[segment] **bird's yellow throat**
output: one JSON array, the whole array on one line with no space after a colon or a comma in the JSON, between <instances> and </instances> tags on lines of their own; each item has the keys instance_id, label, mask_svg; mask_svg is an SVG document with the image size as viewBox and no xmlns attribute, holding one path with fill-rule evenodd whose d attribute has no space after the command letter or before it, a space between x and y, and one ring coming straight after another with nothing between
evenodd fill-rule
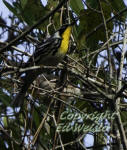
<instances>
[{"instance_id":1,"label":"bird's yellow throat","mask_svg":"<svg viewBox=\"0 0 127 150\"><path fill-rule=\"evenodd\" d=\"M63 33L62 36L62 40L61 45L59 49L59 53L66 55L65 54L67 53L69 45L69 42L71 34L72 27L70 26L69 25Z\"/></svg>"}]
</instances>

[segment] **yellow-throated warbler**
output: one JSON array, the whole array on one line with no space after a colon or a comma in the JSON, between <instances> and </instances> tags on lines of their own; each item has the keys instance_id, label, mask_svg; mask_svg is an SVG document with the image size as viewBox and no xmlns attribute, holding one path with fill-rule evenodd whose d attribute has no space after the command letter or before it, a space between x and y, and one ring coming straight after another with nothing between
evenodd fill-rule
<instances>
[{"instance_id":1,"label":"yellow-throated warbler","mask_svg":"<svg viewBox=\"0 0 127 150\"><path fill-rule=\"evenodd\" d=\"M51 36L52 37L47 38L40 43L36 48L35 52L31 58L30 58L26 64L27 68L28 67L32 65L36 65L37 66L42 65L51 66L55 66L60 62L62 61L68 50L69 42L71 34L72 25L70 24L66 25L64 25ZM42 73L42 69L38 70L32 70L28 71L23 79L23 84L19 92L16 96L14 100L13 104L15 107L22 106L26 92L30 86L30 85L37 77L39 75Z\"/></svg>"}]
</instances>

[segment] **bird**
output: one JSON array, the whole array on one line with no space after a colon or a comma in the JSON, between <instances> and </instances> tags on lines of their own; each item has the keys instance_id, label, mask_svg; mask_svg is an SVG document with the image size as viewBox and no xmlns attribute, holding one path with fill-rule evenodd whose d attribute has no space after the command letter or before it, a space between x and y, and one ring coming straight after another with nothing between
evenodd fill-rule
<instances>
[{"instance_id":1,"label":"bird","mask_svg":"<svg viewBox=\"0 0 127 150\"><path fill-rule=\"evenodd\" d=\"M68 51L70 38L71 36L72 28L72 24L66 24L62 26L61 26L54 34L49 37L46 38L37 45L34 53L33 54L26 63L25 66L26 67L43 65L44 66L56 66L63 60L66 55ZM31 84L43 71L43 69L39 69L35 70L28 70L23 78L23 83L21 86L19 91L16 95L12 104L13 104L14 107L22 107L24 103L24 99L27 91L29 88Z\"/></svg>"}]
</instances>

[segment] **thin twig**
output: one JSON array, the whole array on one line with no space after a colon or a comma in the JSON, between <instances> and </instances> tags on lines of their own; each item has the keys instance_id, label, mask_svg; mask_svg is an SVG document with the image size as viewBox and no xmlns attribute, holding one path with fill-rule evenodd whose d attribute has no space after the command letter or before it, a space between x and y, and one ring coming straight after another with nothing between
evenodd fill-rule
<instances>
[{"instance_id":1,"label":"thin twig","mask_svg":"<svg viewBox=\"0 0 127 150\"><path fill-rule=\"evenodd\" d=\"M116 100L116 107L117 117L117 121L120 132L123 145L124 149L127 150L127 140L123 126L120 114L120 103L121 99L119 96ZM127 39L127 28L126 28L123 41L123 48L122 49L121 56L120 69L118 79L118 91L121 89L122 85L122 74L124 61L124 57L126 49Z\"/></svg>"},{"instance_id":2,"label":"thin twig","mask_svg":"<svg viewBox=\"0 0 127 150\"><path fill-rule=\"evenodd\" d=\"M108 39L109 40L108 34L108 30L105 18L103 10L101 3L101 1L99 0L99 3L100 7L103 20L104 27L106 35L107 47L108 60L109 70L110 82L112 78L112 69L111 56L110 47Z\"/></svg>"},{"instance_id":3,"label":"thin twig","mask_svg":"<svg viewBox=\"0 0 127 150\"><path fill-rule=\"evenodd\" d=\"M60 133L58 133L59 138L62 150L65 150L64 147L61 137ZM55 124L56 128L57 127L57 123L54 115L53 116L53 120Z\"/></svg>"},{"instance_id":4,"label":"thin twig","mask_svg":"<svg viewBox=\"0 0 127 150\"><path fill-rule=\"evenodd\" d=\"M106 45L117 35L115 34L114 34L100 47L102 48L100 48L96 50L95 50L86 56L83 56L82 59L86 59L84 58L89 57L94 54L94 55L101 52L106 49ZM109 45L109 47L111 47L117 45L121 43L122 45L122 41L118 41L120 42L115 42Z\"/></svg>"},{"instance_id":5,"label":"thin twig","mask_svg":"<svg viewBox=\"0 0 127 150\"><path fill-rule=\"evenodd\" d=\"M46 114L45 113L44 117L41 122L34 136L31 144L34 145L37 140L37 139L42 128L47 117L50 109L53 102L53 99L52 99L48 107Z\"/></svg>"},{"instance_id":6,"label":"thin twig","mask_svg":"<svg viewBox=\"0 0 127 150\"><path fill-rule=\"evenodd\" d=\"M127 11L127 7L126 7L123 9L115 15L112 17L107 19L106 22L107 23L108 23L117 17L118 17L122 14ZM104 26L104 23L101 23L101 24L97 26L90 32L86 35L86 39L90 37L92 34L93 36L93 33L97 31L99 29Z\"/></svg>"},{"instance_id":7,"label":"thin twig","mask_svg":"<svg viewBox=\"0 0 127 150\"><path fill-rule=\"evenodd\" d=\"M5 131L5 129L0 126L0 131L4 133L9 139L15 143L15 144L20 145L20 143L18 142Z\"/></svg>"},{"instance_id":8,"label":"thin twig","mask_svg":"<svg viewBox=\"0 0 127 150\"><path fill-rule=\"evenodd\" d=\"M22 33L20 33L22 34L16 37L16 38L11 41L10 42L9 44L0 49L0 53L4 53L2 52L7 51L8 48L13 45L17 42L23 38L30 32L39 25L45 21L51 16L60 8L61 8L64 3L68 1L69 0L63 0L57 5L58 6L49 13L42 18L36 23L30 27L25 31Z\"/></svg>"},{"instance_id":9,"label":"thin twig","mask_svg":"<svg viewBox=\"0 0 127 150\"><path fill-rule=\"evenodd\" d=\"M21 53L27 56L31 57L32 55L30 53L26 52L19 48L15 46L11 46L12 48ZM2 42L0 39L0 43L3 44L8 45L8 42Z\"/></svg>"}]
</instances>

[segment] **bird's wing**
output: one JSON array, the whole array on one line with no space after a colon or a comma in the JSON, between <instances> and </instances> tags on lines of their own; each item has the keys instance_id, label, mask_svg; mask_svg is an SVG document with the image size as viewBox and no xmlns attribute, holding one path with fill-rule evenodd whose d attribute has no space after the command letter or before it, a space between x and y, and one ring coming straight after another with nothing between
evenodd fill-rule
<instances>
[{"instance_id":1,"label":"bird's wing","mask_svg":"<svg viewBox=\"0 0 127 150\"><path fill-rule=\"evenodd\" d=\"M55 51L60 47L61 41L63 39L59 38L53 38L55 37L46 39L46 41L44 41L38 45L36 49L34 54L34 58L38 57L40 55L44 55L45 56L49 54L47 53L52 53L53 55Z\"/></svg>"},{"instance_id":2,"label":"bird's wing","mask_svg":"<svg viewBox=\"0 0 127 150\"><path fill-rule=\"evenodd\" d=\"M57 50L60 46L62 39L63 38L56 38L53 37L49 38L43 41L38 45L37 46L33 55L28 61L26 66L30 66L32 62L32 65L34 62L36 65L39 60L44 58L48 55L56 55L54 54L58 51Z\"/></svg>"}]
</instances>

